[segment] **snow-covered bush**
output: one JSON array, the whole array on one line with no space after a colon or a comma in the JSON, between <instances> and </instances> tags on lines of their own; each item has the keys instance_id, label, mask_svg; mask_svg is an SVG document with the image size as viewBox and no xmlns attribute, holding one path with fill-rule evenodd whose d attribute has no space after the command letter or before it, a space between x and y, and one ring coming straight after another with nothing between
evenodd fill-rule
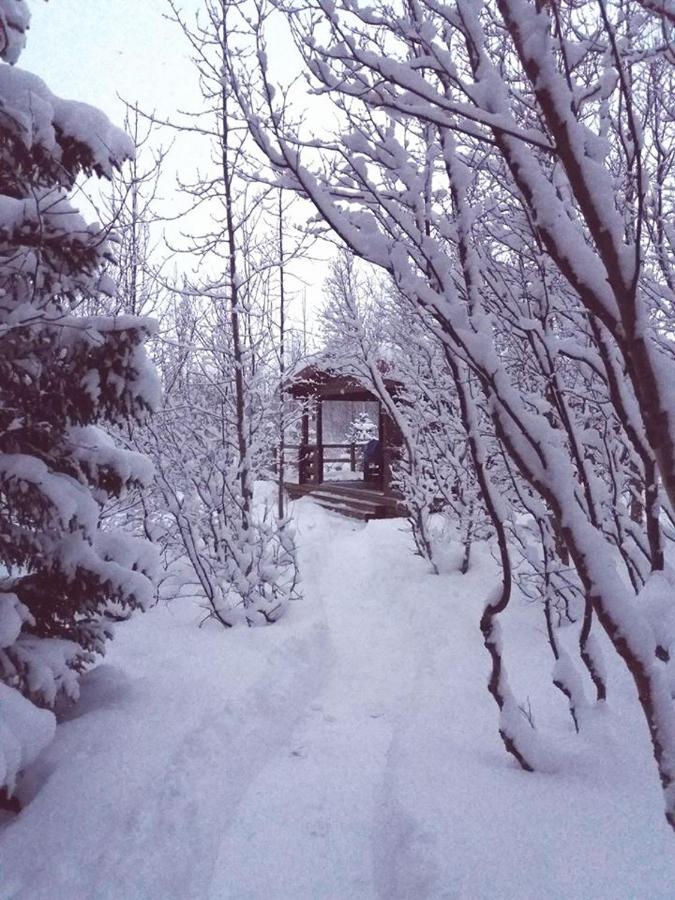
<instances>
[{"instance_id":1,"label":"snow-covered bush","mask_svg":"<svg viewBox=\"0 0 675 900\"><path fill-rule=\"evenodd\" d=\"M54 715L50 712L37 707L14 688L0 682L0 799L13 792L17 776L23 767L33 760L52 738L55 725ZM0 661L5 649L15 644L25 623L30 621L28 610L13 593L1 593L0 598Z\"/></svg>"},{"instance_id":2,"label":"snow-covered bush","mask_svg":"<svg viewBox=\"0 0 675 900\"><path fill-rule=\"evenodd\" d=\"M156 477L152 490L146 494L152 528L158 544L162 547L167 570L161 584L162 599L193 597L204 606L206 615L229 627L241 623L251 625L272 623L282 614L289 599L294 595L297 578L293 533L290 521L278 519L257 491L251 493L249 504L242 493L234 421L225 404L216 400L213 385L205 384L196 372L185 371L180 390L176 388L167 394L167 403L146 431L147 450L156 463ZM251 452L248 460L249 472L255 477L264 471L268 455L266 441L256 442L254 432L249 434ZM227 391L228 381L224 373L223 391Z\"/></svg>"},{"instance_id":3,"label":"snow-covered bush","mask_svg":"<svg viewBox=\"0 0 675 900\"><path fill-rule=\"evenodd\" d=\"M402 446L390 458L392 484L404 500L417 553L428 561L433 571L447 567L449 557L457 557L445 544L460 531L463 551L456 567L464 572L469 568L471 547L476 532L485 536L484 514L481 507L458 408L457 393L440 343L415 313L398 301L396 289L388 280L363 274L353 256L346 254L336 260L326 285L328 298L323 314L323 331L327 346L324 353L334 370L345 372L370 388L400 435ZM377 438L377 427L370 433L368 417L364 415L352 425L353 432ZM447 517L452 524L446 528L438 518Z\"/></svg>"},{"instance_id":4,"label":"snow-covered bush","mask_svg":"<svg viewBox=\"0 0 675 900\"><path fill-rule=\"evenodd\" d=\"M149 527L161 542L169 572L161 587L163 597L190 594L203 602L208 614L228 627L242 621L250 625L276 621L293 595L297 579L293 534L283 511L283 484L277 494L277 517L259 508L254 493L257 480L269 477L286 418L280 391L284 367L283 330L283 263L291 241L284 233L282 198L252 187L256 165L243 115L227 82L226 52L231 36L228 4L209 6L209 16L187 20L173 4L171 15L192 48L203 105L176 119L178 129L192 131L203 144L203 159L212 161L212 169L196 171L194 182L183 179L182 186L190 205L213 218L204 233L202 221L185 242L200 261L193 276L184 278L173 323L166 322L173 346L160 363L165 389L165 406L145 435L140 436L156 464L157 476L149 502ZM279 279L269 277L276 269Z\"/></svg>"},{"instance_id":5,"label":"snow-covered bush","mask_svg":"<svg viewBox=\"0 0 675 900\"><path fill-rule=\"evenodd\" d=\"M16 62L28 21L25 3L0 0L0 33L4 63L0 65L1 136L0 147L0 568L0 760L0 785L11 790L17 773L49 735L48 717L32 709L17 692L41 707L52 707L58 696L77 697L77 674L103 649L110 632L105 610L112 601L126 608L142 607L151 599L154 553L143 543L100 530L100 512L105 501L149 480L152 468L142 455L117 448L99 425L119 425L144 418L158 402L158 383L142 344L154 326L147 320L80 315L78 308L85 299L114 287L100 272L111 251L102 226L87 223L68 198L78 176L94 173L109 179L120 162L133 153L133 144L96 109L56 98L40 79L8 64Z\"/></svg>"}]
</instances>

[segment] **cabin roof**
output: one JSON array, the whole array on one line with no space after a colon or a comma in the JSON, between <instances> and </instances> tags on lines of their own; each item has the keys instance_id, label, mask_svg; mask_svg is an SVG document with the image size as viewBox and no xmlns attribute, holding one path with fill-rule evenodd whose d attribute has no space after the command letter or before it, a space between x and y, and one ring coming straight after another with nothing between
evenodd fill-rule
<instances>
[{"instance_id":1,"label":"cabin roof","mask_svg":"<svg viewBox=\"0 0 675 900\"><path fill-rule=\"evenodd\" d=\"M301 368L291 376L287 383L286 390L291 396L298 398L305 398L314 397L324 399L341 400L378 401L376 394L366 385L353 376L324 368L311 363ZM390 392L395 395L400 388L400 384L391 379L384 378L385 384Z\"/></svg>"}]
</instances>

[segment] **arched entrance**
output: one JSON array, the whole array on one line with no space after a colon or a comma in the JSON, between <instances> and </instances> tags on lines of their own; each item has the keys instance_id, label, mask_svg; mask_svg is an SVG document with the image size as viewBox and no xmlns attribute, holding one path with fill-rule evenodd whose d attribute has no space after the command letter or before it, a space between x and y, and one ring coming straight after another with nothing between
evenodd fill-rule
<instances>
[{"instance_id":1,"label":"arched entrance","mask_svg":"<svg viewBox=\"0 0 675 900\"><path fill-rule=\"evenodd\" d=\"M301 403L299 443L288 445L289 458L297 452L297 482L287 481L286 486L292 498L310 493L323 498L334 497L333 509L346 503L345 498L353 498L363 506L367 502L372 508L366 518L376 518L402 514L400 498L392 483L392 465L401 452L400 432L376 395L368 388L351 377L323 370L315 366L307 366L294 376L287 387L287 393ZM326 438L326 420L330 418L330 405L345 402L368 404L376 414L377 436L367 440L337 441ZM394 397L397 387L396 382L387 382L387 388Z\"/></svg>"}]
</instances>

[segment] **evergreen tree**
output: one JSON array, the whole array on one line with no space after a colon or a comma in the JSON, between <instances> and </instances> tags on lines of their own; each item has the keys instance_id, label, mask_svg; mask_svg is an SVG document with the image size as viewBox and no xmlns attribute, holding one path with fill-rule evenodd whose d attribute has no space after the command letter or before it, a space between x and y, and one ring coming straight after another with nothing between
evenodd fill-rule
<instances>
[{"instance_id":1,"label":"evergreen tree","mask_svg":"<svg viewBox=\"0 0 675 900\"><path fill-rule=\"evenodd\" d=\"M143 607L152 597L153 549L146 543L100 528L102 504L149 479L152 469L144 457L118 448L101 427L142 420L158 401L158 384L142 345L153 323L135 317L82 316L80 307L97 294L114 290L101 268L111 255L107 232L98 224L88 224L68 199L78 177L94 174L106 178L133 152L133 144L96 109L55 97L40 79L13 66L23 46L29 16L23 0L0 0L0 203L0 785L11 793L16 774L47 740L53 724L51 715L35 709L20 694L39 707L52 707L60 695L76 698L78 676L111 635L106 609L112 602L128 608Z\"/></svg>"},{"instance_id":2,"label":"evergreen tree","mask_svg":"<svg viewBox=\"0 0 675 900\"><path fill-rule=\"evenodd\" d=\"M370 418L366 412L360 412L354 420L349 425L345 434L345 438L348 443L365 443L378 437L378 427Z\"/></svg>"}]
</instances>

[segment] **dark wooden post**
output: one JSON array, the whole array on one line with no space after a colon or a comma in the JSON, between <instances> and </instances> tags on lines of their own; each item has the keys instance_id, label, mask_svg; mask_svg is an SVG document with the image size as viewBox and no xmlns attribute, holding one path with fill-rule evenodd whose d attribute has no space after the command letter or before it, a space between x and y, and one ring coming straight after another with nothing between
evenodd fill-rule
<instances>
[{"instance_id":1,"label":"dark wooden post","mask_svg":"<svg viewBox=\"0 0 675 900\"><path fill-rule=\"evenodd\" d=\"M303 484L307 482L308 451L309 437L309 417L308 402L306 398L302 400L301 435L301 445L299 451L299 458L298 462L299 468L299 483Z\"/></svg>"},{"instance_id":2,"label":"dark wooden post","mask_svg":"<svg viewBox=\"0 0 675 900\"><path fill-rule=\"evenodd\" d=\"M379 404L379 436L381 455L381 488L384 494L389 494L390 474L390 439L388 426L388 418L383 409L381 401Z\"/></svg>"},{"instance_id":3,"label":"dark wooden post","mask_svg":"<svg viewBox=\"0 0 675 900\"><path fill-rule=\"evenodd\" d=\"M356 448L355 443L352 442L350 445L350 467L352 472L355 472L356 468Z\"/></svg>"},{"instance_id":4,"label":"dark wooden post","mask_svg":"<svg viewBox=\"0 0 675 900\"><path fill-rule=\"evenodd\" d=\"M301 442L305 445L309 444L309 418L308 401L304 399L303 404L301 426Z\"/></svg>"},{"instance_id":5,"label":"dark wooden post","mask_svg":"<svg viewBox=\"0 0 675 900\"><path fill-rule=\"evenodd\" d=\"M314 479L316 484L321 484L323 480L324 457L323 438L322 407L322 399L317 397L316 416L316 441L315 468Z\"/></svg>"}]
</instances>

